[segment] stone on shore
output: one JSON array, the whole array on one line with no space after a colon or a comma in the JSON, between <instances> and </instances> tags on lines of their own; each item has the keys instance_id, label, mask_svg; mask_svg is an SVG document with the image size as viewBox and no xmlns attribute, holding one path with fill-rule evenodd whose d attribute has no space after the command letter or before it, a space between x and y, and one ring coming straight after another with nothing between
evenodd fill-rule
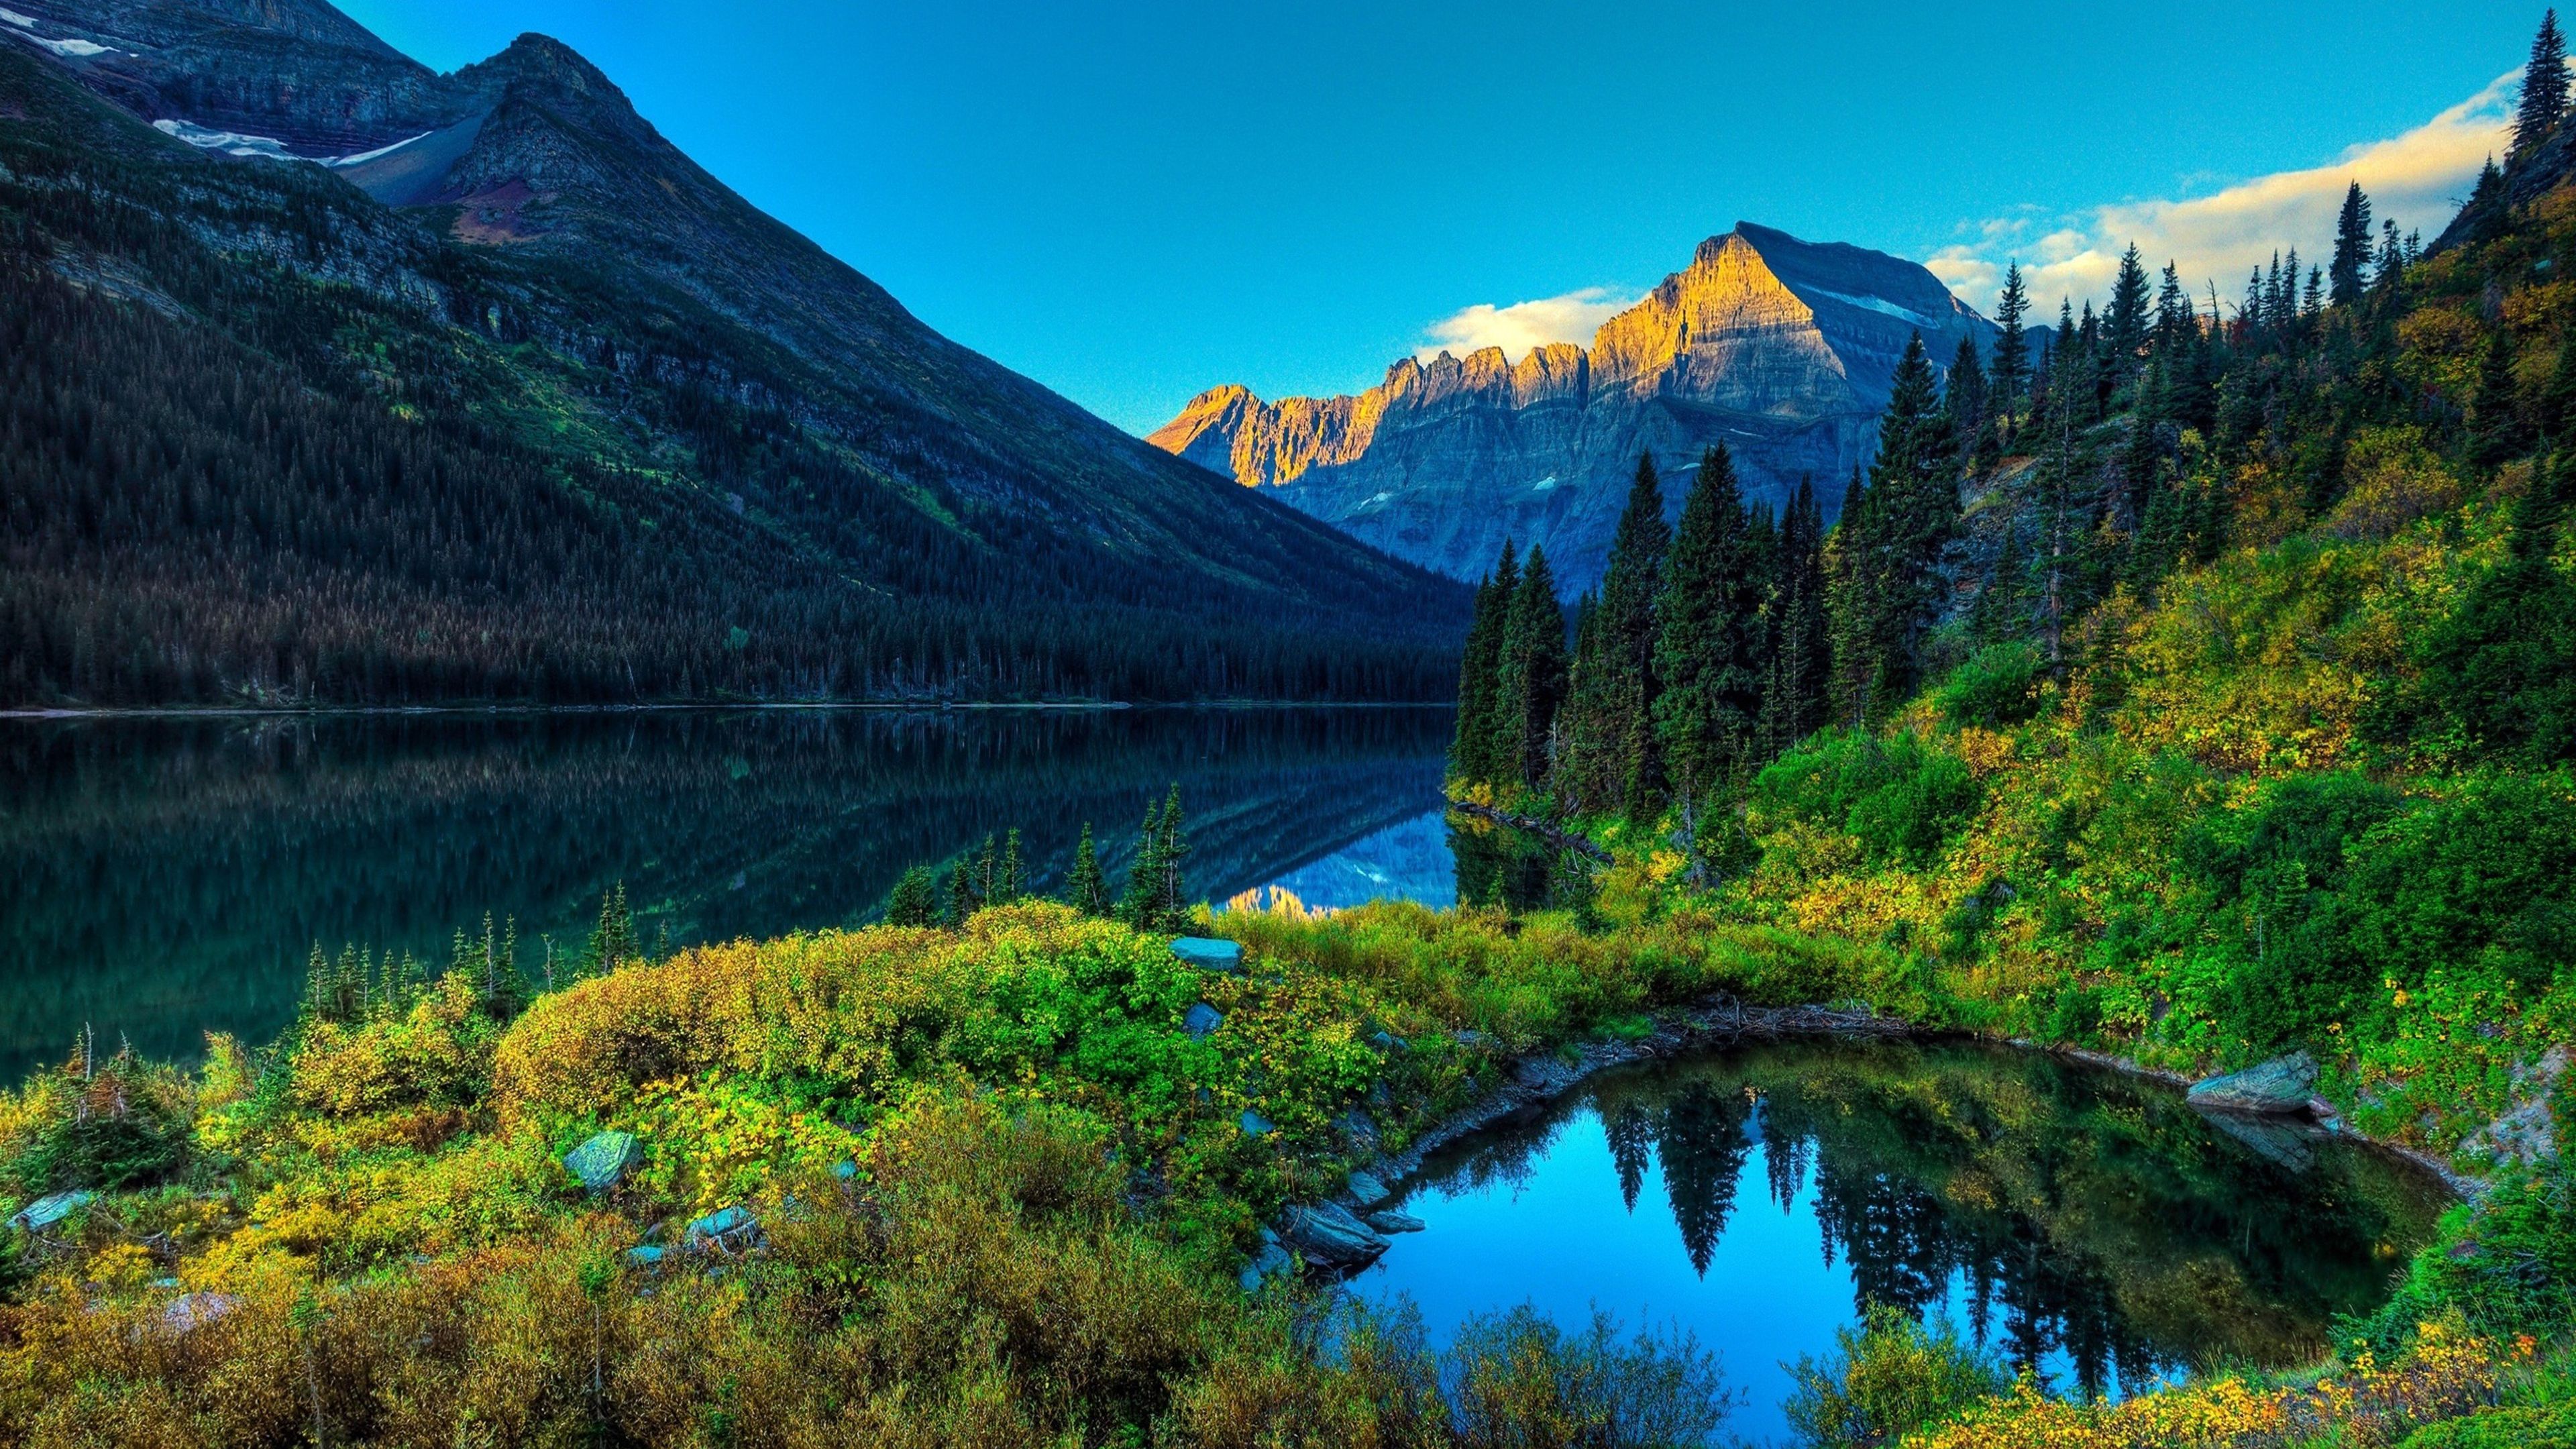
<instances>
[{"instance_id":1,"label":"stone on shore","mask_svg":"<svg viewBox=\"0 0 2576 1449\"><path fill-rule=\"evenodd\" d=\"M1225 1019L1222 1013L1208 1003L1202 1002L1191 1006L1184 1016L1182 1025L1186 1033L1194 1039L1203 1039L1219 1028Z\"/></svg>"},{"instance_id":2,"label":"stone on shore","mask_svg":"<svg viewBox=\"0 0 2576 1449\"><path fill-rule=\"evenodd\" d=\"M1350 1198L1364 1210L1386 1200L1391 1195L1390 1191L1378 1177L1364 1170L1351 1172L1346 1185Z\"/></svg>"},{"instance_id":3,"label":"stone on shore","mask_svg":"<svg viewBox=\"0 0 2576 1449\"><path fill-rule=\"evenodd\" d=\"M619 1186L627 1173L643 1161L643 1153L638 1141L632 1134L620 1131L602 1131L581 1144L564 1156L563 1165L580 1181L587 1192L595 1194L612 1190Z\"/></svg>"},{"instance_id":4,"label":"stone on shore","mask_svg":"<svg viewBox=\"0 0 2576 1449\"><path fill-rule=\"evenodd\" d=\"M1340 1204L1329 1202L1288 1208L1281 1222L1282 1241L1312 1264L1330 1269L1351 1269L1364 1266L1385 1252L1390 1243L1382 1234Z\"/></svg>"},{"instance_id":5,"label":"stone on shore","mask_svg":"<svg viewBox=\"0 0 2576 1449\"><path fill-rule=\"evenodd\" d=\"M2303 1050L2239 1071L2199 1081L2188 1090L2187 1099L2192 1105L2212 1110L2277 1115L2307 1115L2318 1073L2316 1061Z\"/></svg>"},{"instance_id":6,"label":"stone on shore","mask_svg":"<svg viewBox=\"0 0 2576 1449\"><path fill-rule=\"evenodd\" d=\"M73 1213L94 1201L94 1194L82 1189L51 1194L37 1199L8 1220L11 1226L33 1232L41 1231L57 1225Z\"/></svg>"},{"instance_id":7,"label":"stone on shore","mask_svg":"<svg viewBox=\"0 0 2576 1449\"><path fill-rule=\"evenodd\" d=\"M1398 1210L1387 1209L1369 1213L1365 1220L1371 1227L1383 1234L1396 1234L1425 1231L1426 1225L1420 1218Z\"/></svg>"},{"instance_id":8,"label":"stone on shore","mask_svg":"<svg viewBox=\"0 0 2576 1449\"><path fill-rule=\"evenodd\" d=\"M1221 974L1232 974L1240 971L1242 964L1242 946L1236 942L1212 938L1182 937L1173 941L1171 948L1173 955L1185 962L1200 969Z\"/></svg>"},{"instance_id":9,"label":"stone on shore","mask_svg":"<svg viewBox=\"0 0 2576 1449\"><path fill-rule=\"evenodd\" d=\"M1245 1293L1257 1292L1268 1279L1290 1272L1294 1265L1293 1258L1275 1242L1265 1242L1238 1276L1238 1283Z\"/></svg>"}]
</instances>

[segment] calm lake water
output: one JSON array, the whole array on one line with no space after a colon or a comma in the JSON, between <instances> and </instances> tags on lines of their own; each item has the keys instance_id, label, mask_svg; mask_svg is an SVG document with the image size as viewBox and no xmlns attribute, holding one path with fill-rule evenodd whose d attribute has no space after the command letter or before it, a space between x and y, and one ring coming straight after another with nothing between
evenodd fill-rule
<instances>
[{"instance_id":1,"label":"calm lake water","mask_svg":"<svg viewBox=\"0 0 2576 1449\"><path fill-rule=\"evenodd\" d=\"M1680 1325L1722 1356L1729 1383L1746 1395L1730 1427L1758 1441L1785 1439L1786 1361L1832 1350L1834 1333L1872 1299L1951 1318L1967 1336L2068 1394L2119 1394L2220 1363L2289 1367L2321 1355L2333 1315L2374 1309L2447 1200L2428 1179L2364 1148L2280 1128L2203 1118L2168 1090L2036 1054L1970 1045L1804 1042L1648 1063L1604 1076L1536 1115L1480 1135L1435 1158L1396 1204L1426 1221L1351 1286L1371 1298L1411 1297L1436 1339L1470 1314L1530 1302L1562 1324L1581 1324L1596 1304L1627 1324Z\"/></svg>"},{"instance_id":2,"label":"calm lake water","mask_svg":"<svg viewBox=\"0 0 2576 1449\"><path fill-rule=\"evenodd\" d=\"M905 867L978 847L987 834L1020 827L1039 889L1057 888L1089 821L1115 881L1148 805L1179 784L1193 847L1187 884L1214 901L1276 885L1315 905L1351 905L1378 895L1454 902L1458 871L1439 808L1449 712L1406 709L892 713L787 711L0 720L0 1080L60 1058L84 1026L158 1056L192 1054L209 1028L265 1041L292 1017L313 943L409 949L438 967L455 929L515 916L532 974L545 948L577 951L610 884L625 883L646 943L755 937L870 920Z\"/></svg>"}]
</instances>

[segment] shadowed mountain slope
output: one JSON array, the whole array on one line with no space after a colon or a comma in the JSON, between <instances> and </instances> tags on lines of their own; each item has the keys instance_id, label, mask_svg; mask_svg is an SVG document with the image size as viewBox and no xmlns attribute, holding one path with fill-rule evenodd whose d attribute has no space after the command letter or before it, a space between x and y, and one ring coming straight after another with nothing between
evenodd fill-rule
<instances>
[{"instance_id":1,"label":"shadowed mountain slope","mask_svg":"<svg viewBox=\"0 0 2576 1449\"><path fill-rule=\"evenodd\" d=\"M1435 697L1445 691L1464 593L1264 498L1210 479L928 328L874 283L745 202L668 143L599 71L558 42L527 35L490 60L443 77L399 55L327 6L294 0L33 5L0 29L0 145L20 447L0 608L0 697L105 702L293 697L383 702L455 697L634 698L733 696ZM166 436L175 456L107 478L77 456L84 412ZM319 495L250 420L304 414L299 456L332 458L337 495ZM212 528L190 497L212 475L253 528ZM145 522L120 534L94 521L122 511Z\"/></svg>"}]
</instances>

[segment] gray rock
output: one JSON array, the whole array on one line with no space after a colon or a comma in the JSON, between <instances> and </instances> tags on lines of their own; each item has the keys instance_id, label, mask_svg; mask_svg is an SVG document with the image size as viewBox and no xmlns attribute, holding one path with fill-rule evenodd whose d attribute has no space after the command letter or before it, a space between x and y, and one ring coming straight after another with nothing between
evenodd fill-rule
<instances>
[{"instance_id":1,"label":"gray rock","mask_svg":"<svg viewBox=\"0 0 2576 1449\"><path fill-rule=\"evenodd\" d=\"M2295 1174L2307 1172L2315 1164L2315 1144L2327 1135L2304 1122L2293 1120L2281 1114L2213 1112L2207 1118L2210 1124L2252 1151Z\"/></svg>"},{"instance_id":2,"label":"gray rock","mask_svg":"<svg viewBox=\"0 0 2576 1449\"><path fill-rule=\"evenodd\" d=\"M583 1185L587 1192L594 1194L612 1190L619 1186L627 1173L643 1161L643 1152L639 1142L632 1134L620 1131L602 1131L581 1144L564 1157L563 1164Z\"/></svg>"},{"instance_id":3,"label":"gray rock","mask_svg":"<svg viewBox=\"0 0 2576 1449\"><path fill-rule=\"evenodd\" d=\"M1285 1274L1293 1269L1294 1261L1286 1251L1275 1242L1265 1242L1241 1272L1237 1281L1245 1293L1256 1292L1270 1278Z\"/></svg>"},{"instance_id":4,"label":"gray rock","mask_svg":"<svg viewBox=\"0 0 2576 1449\"><path fill-rule=\"evenodd\" d=\"M1203 970L1224 974L1238 973L1242 968L1242 946L1236 942L1212 938L1180 937L1171 944L1172 953L1182 961Z\"/></svg>"},{"instance_id":5,"label":"gray rock","mask_svg":"<svg viewBox=\"0 0 2576 1449\"><path fill-rule=\"evenodd\" d=\"M690 1221L684 1233L684 1244L693 1249L714 1249L739 1252L757 1245L760 1239L759 1220L746 1208L736 1204Z\"/></svg>"},{"instance_id":6,"label":"gray rock","mask_svg":"<svg viewBox=\"0 0 2576 1449\"><path fill-rule=\"evenodd\" d=\"M2317 1064L2309 1054L2302 1050L2243 1070L2199 1081L2186 1094L2191 1105L2217 1111L2286 1115L2306 1115L2318 1074Z\"/></svg>"},{"instance_id":7,"label":"gray rock","mask_svg":"<svg viewBox=\"0 0 2576 1449\"><path fill-rule=\"evenodd\" d=\"M1373 1174L1364 1170L1351 1172L1347 1181L1346 1188L1351 1199L1364 1209L1372 1207L1388 1198L1391 1194L1383 1182Z\"/></svg>"},{"instance_id":8,"label":"gray rock","mask_svg":"<svg viewBox=\"0 0 2576 1449\"><path fill-rule=\"evenodd\" d=\"M1374 1032L1367 1038L1370 1044L1381 1052L1390 1054L1406 1052L1410 1050L1409 1042L1382 1029Z\"/></svg>"},{"instance_id":9,"label":"gray rock","mask_svg":"<svg viewBox=\"0 0 2576 1449\"><path fill-rule=\"evenodd\" d=\"M1486 1033L1473 1029L1461 1029L1451 1033L1452 1040L1460 1046L1473 1050L1482 1050L1491 1044L1492 1038Z\"/></svg>"},{"instance_id":10,"label":"gray rock","mask_svg":"<svg viewBox=\"0 0 2576 1449\"><path fill-rule=\"evenodd\" d=\"M1373 1147L1379 1140L1379 1130L1373 1119L1363 1111L1352 1109L1334 1119L1334 1127L1353 1143L1363 1146Z\"/></svg>"},{"instance_id":11,"label":"gray rock","mask_svg":"<svg viewBox=\"0 0 2576 1449\"><path fill-rule=\"evenodd\" d=\"M1202 1002L1191 1006L1184 1016L1182 1025L1186 1033L1195 1039L1203 1039L1220 1027L1225 1019L1222 1013L1209 1004Z\"/></svg>"},{"instance_id":12,"label":"gray rock","mask_svg":"<svg viewBox=\"0 0 2576 1449\"><path fill-rule=\"evenodd\" d=\"M659 1267L666 1255L666 1249L660 1245L647 1243L630 1247L623 1255L629 1264L641 1268Z\"/></svg>"},{"instance_id":13,"label":"gray rock","mask_svg":"<svg viewBox=\"0 0 2576 1449\"><path fill-rule=\"evenodd\" d=\"M53 1227L95 1200L94 1194L84 1189L51 1194L37 1199L10 1219L11 1226L32 1232L41 1231Z\"/></svg>"},{"instance_id":14,"label":"gray rock","mask_svg":"<svg viewBox=\"0 0 2576 1449\"><path fill-rule=\"evenodd\" d=\"M235 1295L216 1292L197 1292L183 1295L166 1304L161 1314L163 1327L174 1333L183 1334L219 1321L239 1307L241 1300Z\"/></svg>"},{"instance_id":15,"label":"gray rock","mask_svg":"<svg viewBox=\"0 0 2576 1449\"><path fill-rule=\"evenodd\" d=\"M1275 1124L1255 1110L1247 1108L1238 1117L1238 1126L1245 1135L1258 1138L1276 1131Z\"/></svg>"},{"instance_id":16,"label":"gray rock","mask_svg":"<svg viewBox=\"0 0 2576 1449\"><path fill-rule=\"evenodd\" d=\"M1371 1227L1384 1234L1397 1234L1423 1231L1427 1225L1420 1219L1402 1211L1387 1209L1369 1213L1365 1219Z\"/></svg>"},{"instance_id":17,"label":"gray rock","mask_svg":"<svg viewBox=\"0 0 2576 1449\"><path fill-rule=\"evenodd\" d=\"M1358 1268L1376 1260L1390 1245L1385 1237L1345 1207L1330 1202L1289 1208L1279 1224L1283 1242L1312 1264L1335 1270Z\"/></svg>"}]
</instances>

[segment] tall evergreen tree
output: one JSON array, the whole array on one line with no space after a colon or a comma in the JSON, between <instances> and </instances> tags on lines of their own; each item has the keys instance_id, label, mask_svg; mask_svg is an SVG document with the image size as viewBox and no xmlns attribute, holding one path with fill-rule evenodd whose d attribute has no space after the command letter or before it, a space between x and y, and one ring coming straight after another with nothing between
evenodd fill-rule
<instances>
[{"instance_id":1,"label":"tall evergreen tree","mask_svg":"<svg viewBox=\"0 0 2576 1449\"><path fill-rule=\"evenodd\" d=\"M2016 261L2009 264L2006 279L1998 301L1996 319L1999 331L1993 354L1991 389L1996 399L1993 410L2004 425L2005 443L2009 447L2011 430L2018 422L2020 397L2030 368L2029 342L2024 321L2028 303L2026 287Z\"/></svg>"},{"instance_id":2,"label":"tall evergreen tree","mask_svg":"<svg viewBox=\"0 0 2576 1449\"><path fill-rule=\"evenodd\" d=\"M1497 690L1504 630L1510 603L1518 587L1519 571L1512 541L1506 540L1495 568L1478 587L1473 620L1461 663L1458 710L1447 768L1452 781L1496 781L1499 772L1492 747L1498 733Z\"/></svg>"},{"instance_id":3,"label":"tall evergreen tree","mask_svg":"<svg viewBox=\"0 0 2576 1449\"><path fill-rule=\"evenodd\" d=\"M1085 916L1102 917L1110 914L1112 904L1107 885L1099 860L1091 823L1086 821L1083 826L1067 884L1067 902Z\"/></svg>"},{"instance_id":4,"label":"tall evergreen tree","mask_svg":"<svg viewBox=\"0 0 2576 1449\"><path fill-rule=\"evenodd\" d=\"M1138 931L1154 931L1160 923L1165 869L1160 853L1166 834L1163 804L1149 799L1139 838L1116 915L1119 920Z\"/></svg>"},{"instance_id":5,"label":"tall evergreen tree","mask_svg":"<svg viewBox=\"0 0 2576 1449\"><path fill-rule=\"evenodd\" d=\"M938 886L935 874L928 866L916 864L906 869L888 896L883 918L886 925L901 927L926 927L936 924L939 915Z\"/></svg>"},{"instance_id":6,"label":"tall evergreen tree","mask_svg":"<svg viewBox=\"0 0 2576 1449\"><path fill-rule=\"evenodd\" d=\"M2335 244L2330 266L2331 302L2339 308L2357 305L2365 294L2366 274L2372 255L2371 205L2356 180L2349 187L2338 217Z\"/></svg>"},{"instance_id":7,"label":"tall evergreen tree","mask_svg":"<svg viewBox=\"0 0 2576 1449\"><path fill-rule=\"evenodd\" d=\"M1823 551L1824 533L1818 501L1811 482L1802 478L1781 521L1779 555L1770 605L1769 647L1762 696L1761 749L1766 758L1787 751L1827 721L1831 667Z\"/></svg>"},{"instance_id":8,"label":"tall evergreen tree","mask_svg":"<svg viewBox=\"0 0 2576 1449\"><path fill-rule=\"evenodd\" d=\"M640 959L641 953L625 888L621 879L604 895L600 912L580 961L580 973L586 976L603 974L616 969L619 965Z\"/></svg>"},{"instance_id":9,"label":"tall evergreen tree","mask_svg":"<svg viewBox=\"0 0 2576 1449\"><path fill-rule=\"evenodd\" d=\"M1970 444L1980 437L1985 425L1989 390L1976 341L1972 335L1963 337L1952 361L1946 381L1945 406L1954 438Z\"/></svg>"},{"instance_id":10,"label":"tall evergreen tree","mask_svg":"<svg viewBox=\"0 0 2576 1449\"><path fill-rule=\"evenodd\" d=\"M2501 332L2491 338L2483 353L2470 411L2472 457L2478 466L2491 469L2528 451L2532 440L2520 417L2517 382L2511 369L2511 345Z\"/></svg>"},{"instance_id":11,"label":"tall evergreen tree","mask_svg":"<svg viewBox=\"0 0 2576 1449\"><path fill-rule=\"evenodd\" d=\"M1591 627L1588 653L1580 647L1568 717L1568 759L1559 762L1571 794L1587 804L1614 805L1633 816L1647 813L1657 786L1657 767L1651 731L1640 727L1640 712L1650 712L1658 689L1654 669L1656 603L1671 541L1660 483L1651 455L1642 455L1613 541Z\"/></svg>"},{"instance_id":12,"label":"tall evergreen tree","mask_svg":"<svg viewBox=\"0 0 2576 1449\"><path fill-rule=\"evenodd\" d=\"M2133 242L2123 254L2114 282L2108 309L2102 322L2108 385L2115 388L2133 379L2141 369L2149 330L2150 287L2138 248Z\"/></svg>"},{"instance_id":13,"label":"tall evergreen tree","mask_svg":"<svg viewBox=\"0 0 2576 1449\"><path fill-rule=\"evenodd\" d=\"M1838 716L1853 723L1875 718L1909 697L1921 671L1920 642L1938 602L1933 568L1957 524L1958 494L1952 437L1937 405L1932 375L1918 335L1911 338L1896 370L1890 406L1882 416L1877 458L1871 466L1869 486L1848 501L1829 560L1829 603L1834 641L1834 702Z\"/></svg>"},{"instance_id":14,"label":"tall evergreen tree","mask_svg":"<svg viewBox=\"0 0 2576 1449\"><path fill-rule=\"evenodd\" d=\"M1497 689L1495 755L1501 774L1496 783L1512 782L1534 790L1544 789L1552 758L1553 733L1567 684L1566 625L1543 549L1532 547L1507 612Z\"/></svg>"},{"instance_id":15,"label":"tall evergreen tree","mask_svg":"<svg viewBox=\"0 0 2576 1449\"><path fill-rule=\"evenodd\" d=\"M2565 43L2552 9L2548 10L2536 35L2524 73L2510 159L2520 161L2552 133L2566 114L2569 98Z\"/></svg>"},{"instance_id":16,"label":"tall evergreen tree","mask_svg":"<svg viewBox=\"0 0 2576 1449\"><path fill-rule=\"evenodd\" d=\"M1674 784L1691 795L1705 795L1743 777L1755 758L1762 672L1759 638L1762 592L1750 524L1728 450L1721 444L1707 451L1684 506L1659 607L1656 664L1664 688L1655 708L1659 736Z\"/></svg>"}]
</instances>

